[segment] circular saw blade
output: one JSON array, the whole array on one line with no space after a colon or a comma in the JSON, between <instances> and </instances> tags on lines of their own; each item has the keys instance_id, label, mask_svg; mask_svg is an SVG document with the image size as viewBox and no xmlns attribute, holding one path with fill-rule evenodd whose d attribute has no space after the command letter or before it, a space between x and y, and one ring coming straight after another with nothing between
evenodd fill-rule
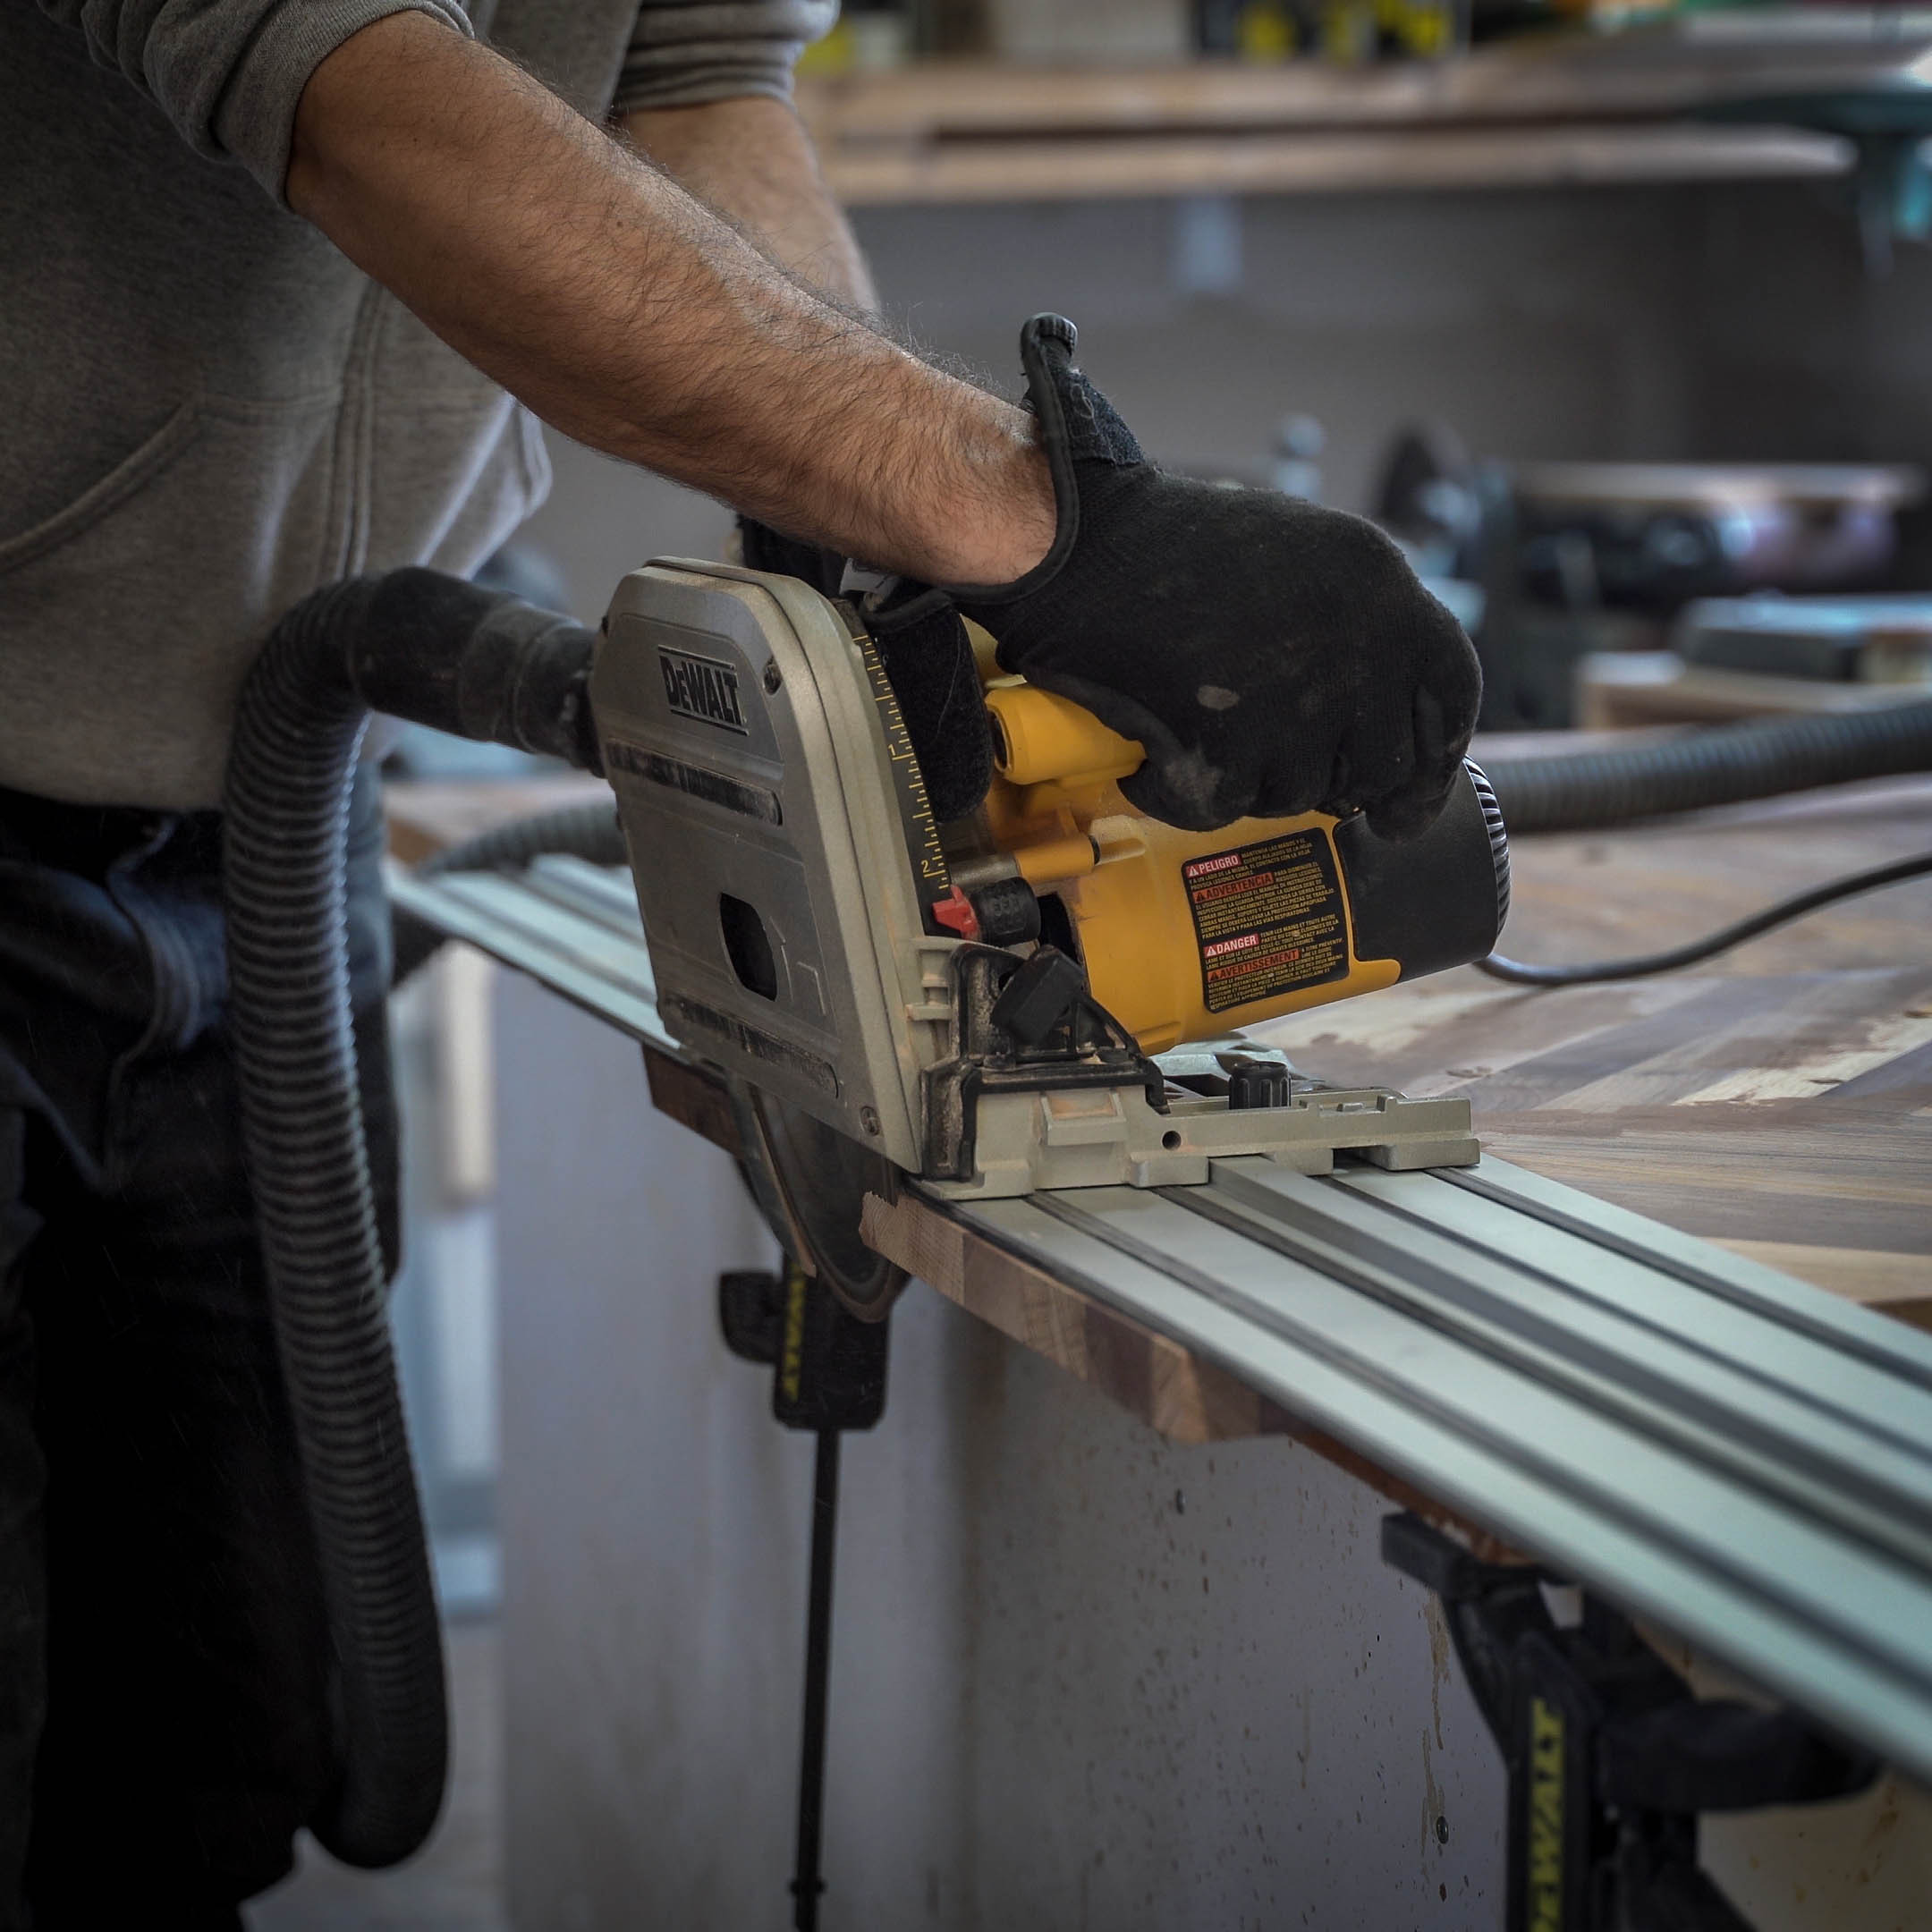
<instances>
[{"instance_id":1,"label":"circular saw blade","mask_svg":"<svg viewBox=\"0 0 1932 1932\"><path fill-rule=\"evenodd\" d=\"M869 1192L889 1201L896 1197L898 1170L884 1157L784 1100L762 1094L757 1100L765 1165L791 1226L767 1213L781 1241L802 1266L828 1286L848 1309L863 1319L882 1318L909 1277L904 1270L865 1245L860 1232L863 1201Z\"/></svg>"}]
</instances>

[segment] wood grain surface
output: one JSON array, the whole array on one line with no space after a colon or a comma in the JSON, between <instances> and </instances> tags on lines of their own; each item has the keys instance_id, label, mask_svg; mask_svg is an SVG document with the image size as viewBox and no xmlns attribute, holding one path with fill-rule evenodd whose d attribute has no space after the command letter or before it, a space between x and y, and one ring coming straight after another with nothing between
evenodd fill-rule
<instances>
[{"instance_id":1,"label":"wood grain surface","mask_svg":"<svg viewBox=\"0 0 1932 1932\"><path fill-rule=\"evenodd\" d=\"M1467 1093L1485 1146L1506 1158L1701 1236L1778 1246L1780 1267L1842 1291L1882 1281L1888 1305L1932 1296L1932 878L1835 905L1690 971L1591 987L1536 990L1508 987L1467 969L1275 1024L1262 1034L1321 1078L1350 1083L1379 1080L1413 1093ZM1514 842L1515 902L1504 946L1513 956L1548 962L1625 955L1676 943L1830 877L1932 847L1932 778L1852 786L1601 833L1538 836ZM1846 1262L1852 1253L1882 1257L1862 1270ZM1809 1249L1832 1250L1814 1269L1804 1265Z\"/></svg>"},{"instance_id":2,"label":"wood grain surface","mask_svg":"<svg viewBox=\"0 0 1932 1932\"><path fill-rule=\"evenodd\" d=\"M1465 969L1258 1029L1311 1073L1343 1084L1388 1083L1412 1093L1468 1093L1485 1146L1503 1157L1913 1322L1932 1326L1932 878L1835 906L1684 974L1548 992L1512 987ZM1516 893L1506 946L1517 957L1568 961L1642 953L1713 928L1788 893L1932 845L1932 779L1863 784L1606 832L1525 838L1513 846ZM1158 1337L1129 1346L1118 1317L930 1215L931 1231L912 1233L919 1212L902 1205L895 1225L874 1219L879 1244L950 1297L1182 1441L1230 1433L1305 1434L1208 1364L1167 1362ZM1526 740L1479 747L1494 762L1543 746ZM1381 1471L1357 1470L1387 1494L1400 1487Z\"/></svg>"},{"instance_id":3,"label":"wood grain surface","mask_svg":"<svg viewBox=\"0 0 1932 1932\"><path fill-rule=\"evenodd\" d=\"M1411 1093L1468 1093L1485 1146L1504 1157L1924 1326L1932 1327L1932 878L1830 908L1684 974L1546 992L1513 987L1465 969L1258 1029L1310 1072L1343 1085L1388 1083ZM1525 838L1513 845L1516 892L1506 950L1540 962L1621 956L1675 944L1823 880L1932 846L1932 779L1908 779L1839 789L1601 833ZM868 1238L951 1299L1182 1442L1250 1434L1292 1435L1410 1506L1446 1520L1398 1481L1242 1388L1233 1377L910 1201L869 1210ZM1494 763L1545 745L1521 739L1479 747Z\"/></svg>"},{"instance_id":4,"label":"wood grain surface","mask_svg":"<svg viewBox=\"0 0 1932 1932\"><path fill-rule=\"evenodd\" d=\"M842 203L853 208L910 204L996 203L1210 194L1287 194L1435 191L1454 190L1828 178L1844 171L1843 146L1829 136L1790 130L1696 126L1522 126L1503 129L1421 128L1404 131L1172 134L1129 139L945 141L904 148L841 146L824 155L824 173Z\"/></svg>"}]
</instances>

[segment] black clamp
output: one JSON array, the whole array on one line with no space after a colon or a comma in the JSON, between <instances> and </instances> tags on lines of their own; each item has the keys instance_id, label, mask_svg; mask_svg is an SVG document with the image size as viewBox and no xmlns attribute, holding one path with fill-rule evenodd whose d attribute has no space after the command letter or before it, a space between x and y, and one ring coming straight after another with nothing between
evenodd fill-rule
<instances>
[{"instance_id":1,"label":"black clamp","mask_svg":"<svg viewBox=\"0 0 1932 1932\"><path fill-rule=\"evenodd\" d=\"M1826 1736L1793 1711L1699 1698L1621 1613L1586 1592L1580 1623L1558 1625L1542 1589L1555 1579L1538 1566L1488 1564L1411 1513L1384 1519L1382 1557L1440 1598L1455 1649L1483 1719L1504 1753L1509 1784L1506 1932L1749 1932L1748 1924L1698 1863L1698 1815L1845 1798L1868 1787L1881 1767L1870 1754Z\"/></svg>"},{"instance_id":2,"label":"black clamp","mask_svg":"<svg viewBox=\"0 0 1932 1932\"><path fill-rule=\"evenodd\" d=\"M886 1402L890 1319L860 1320L830 1291L788 1257L780 1274L734 1271L718 1278L718 1313L726 1346L740 1358L774 1368L772 1410L779 1424L816 1436L794 1877L790 1883L794 1932L816 1932L824 1883L821 1868L833 1592L842 1431L869 1429L882 1419Z\"/></svg>"},{"instance_id":3,"label":"black clamp","mask_svg":"<svg viewBox=\"0 0 1932 1932\"><path fill-rule=\"evenodd\" d=\"M753 1271L727 1273L718 1279L719 1320L727 1347L741 1359L774 1368L773 1414L786 1428L816 1432L871 1429L882 1418L886 1403L889 1320L860 1321L842 1306L831 1292L787 1258L779 1274Z\"/></svg>"}]
</instances>

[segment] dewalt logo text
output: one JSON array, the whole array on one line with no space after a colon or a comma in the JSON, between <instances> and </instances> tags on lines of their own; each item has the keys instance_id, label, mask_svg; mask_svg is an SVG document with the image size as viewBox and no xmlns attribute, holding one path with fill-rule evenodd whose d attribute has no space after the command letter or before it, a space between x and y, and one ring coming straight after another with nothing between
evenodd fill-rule
<instances>
[{"instance_id":1,"label":"dewalt logo text","mask_svg":"<svg viewBox=\"0 0 1932 1932\"><path fill-rule=\"evenodd\" d=\"M743 734L750 734L742 711L737 670L730 664L660 647L658 656L666 703L681 716Z\"/></svg>"}]
</instances>

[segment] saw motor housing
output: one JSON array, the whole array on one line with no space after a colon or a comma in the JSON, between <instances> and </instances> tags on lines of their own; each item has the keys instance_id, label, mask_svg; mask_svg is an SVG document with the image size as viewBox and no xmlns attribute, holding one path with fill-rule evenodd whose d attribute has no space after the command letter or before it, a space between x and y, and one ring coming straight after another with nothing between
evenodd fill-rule
<instances>
[{"instance_id":1,"label":"saw motor housing","mask_svg":"<svg viewBox=\"0 0 1932 1932\"><path fill-rule=\"evenodd\" d=\"M986 695L995 733L996 775L982 809L945 835L955 883L1015 876L1042 897L1046 936L1079 954L1096 997L1132 1032L1151 1055L1480 958L1494 946L1506 907L1508 868L1501 817L1483 775L1466 767L1435 826L1420 840L1397 845L1374 836L1362 816L1243 819L1208 832L1182 830L1137 812L1118 789L1145 754L1072 701L1009 677L989 676ZM996 674L987 638L981 668Z\"/></svg>"},{"instance_id":2,"label":"saw motor housing","mask_svg":"<svg viewBox=\"0 0 1932 1932\"><path fill-rule=\"evenodd\" d=\"M1116 786L1141 754L1076 707L1002 675L986 656L1001 775L970 818L938 826L879 656L852 609L796 580L717 564L661 559L626 576L610 605L592 682L592 705L632 865L663 1021L690 1055L713 1068L750 1106L801 1113L945 1195L998 1196L1062 1185L1198 1183L1214 1158L1259 1153L1318 1174L1346 1149L1392 1167L1470 1164L1478 1156L1465 1101L1320 1087L1233 1030L1480 956L1497 936L1507 874L1499 817L1472 767L1434 831L1401 846L1318 813L1190 834L1137 815ZM1029 987L1049 996L1046 1013L1021 1018Z\"/></svg>"}]
</instances>

